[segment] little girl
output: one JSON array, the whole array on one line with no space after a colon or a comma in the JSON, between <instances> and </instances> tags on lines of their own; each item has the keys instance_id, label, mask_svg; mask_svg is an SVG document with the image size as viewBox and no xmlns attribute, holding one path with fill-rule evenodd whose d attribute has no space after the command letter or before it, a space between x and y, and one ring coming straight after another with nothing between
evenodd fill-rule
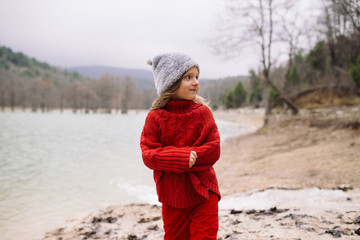
<instances>
[{"instance_id":1,"label":"little girl","mask_svg":"<svg viewBox=\"0 0 360 240\"><path fill-rule=\"evenodd\" d=\"M162 212L165 235L164 240L182 240L217 239L218 223L218 203L220 195L217 179L213 166L220 156L220 140L218 130L211 111L203 99L197 95L199 88L199 65L190 57L183 54L161 54L148 61L152 67L155 84L159 97L155 100L146 118L141 137L140 143L144 164L153 171L159 201L162 205Z\"/></svg>"}]
</instances>

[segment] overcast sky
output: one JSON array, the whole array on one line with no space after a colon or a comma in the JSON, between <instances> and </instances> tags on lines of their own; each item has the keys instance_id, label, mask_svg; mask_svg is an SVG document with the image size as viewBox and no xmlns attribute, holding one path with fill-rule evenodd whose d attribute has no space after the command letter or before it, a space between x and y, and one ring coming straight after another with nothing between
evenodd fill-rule
<instances>
[{"instance_id":1,"label":"overcast sky","mask_svg":"<svg viewBox=\"0 0 360 240\"><path fill-rule=\"evenodd\" d=\"M12 48L15 52L20 51L31 57L62 68L77 66L98 65L152 70L145 62L156 54L168 52L181 52L189 54L199 62L201 71L200 78L219 78L247 74L250 68L257 68L259 60L255 54L248 54L241 59L224 61L218 56L211 53L211 49L207 42L214 32L217 18L223 11L223 0L63 0L0 0L0 45Z\"/></svg>"}]
</instances>

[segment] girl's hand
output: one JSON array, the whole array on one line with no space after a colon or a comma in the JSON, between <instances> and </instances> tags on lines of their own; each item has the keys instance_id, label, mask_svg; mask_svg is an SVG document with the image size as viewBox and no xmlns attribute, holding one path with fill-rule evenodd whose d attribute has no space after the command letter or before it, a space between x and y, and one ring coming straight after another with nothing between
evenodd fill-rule
<instances>
[{"instance_id":1,"label":"girl's hand","mask_svg":"<svg viewBox=\"0 0 360 240\"><path fill-rule=\"evenodd\" d=\"M195 164L197 157L197 153L195 151L191 151L189 161L189 168L193 168L191 167Z\"/></svg>"}]
</instances>

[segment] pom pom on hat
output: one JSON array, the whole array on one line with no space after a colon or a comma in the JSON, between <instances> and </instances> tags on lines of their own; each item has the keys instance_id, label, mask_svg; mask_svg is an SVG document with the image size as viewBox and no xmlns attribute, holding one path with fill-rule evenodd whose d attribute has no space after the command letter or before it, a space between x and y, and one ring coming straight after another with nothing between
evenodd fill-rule
<instances>
[{"instance_id":1,"label":"pom pom on hat","mask_svg":"<svg viewBox=\"0 0 360 240\"><path fill-rule=\"evenodd\" d=\"M153 74L154 78L155 86L157 90L157 94L160 95L166 91L170 87L186 73L189 69L195 66L199 71L199 66L195 60L189 56L185 54L177 53L170 53L158 55L147 61L148 65L152 66Z\"/></svg>"}]
</instances>

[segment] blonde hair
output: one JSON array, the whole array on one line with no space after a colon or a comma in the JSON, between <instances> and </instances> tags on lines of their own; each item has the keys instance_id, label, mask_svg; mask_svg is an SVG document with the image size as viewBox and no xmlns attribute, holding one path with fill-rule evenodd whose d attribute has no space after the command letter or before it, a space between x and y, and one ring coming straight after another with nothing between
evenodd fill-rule
<instances>
[{"instance_id":1,"label":"blonde hair","mask_svg":"<svg viewBox=\"0 0 360 240\"><path fill-rule=\"evenodd\" d=\"M171 86L162 94L154 101L150 109L150 110L154 110L163 108L175 95L176 90L179 88L183 77L182 77ZM211 110L207 102L204 98L200 96L196 96L194 100L192 100L196 103L198 103L203 105L207 107Z\"/></svg>"}]
</instances>

